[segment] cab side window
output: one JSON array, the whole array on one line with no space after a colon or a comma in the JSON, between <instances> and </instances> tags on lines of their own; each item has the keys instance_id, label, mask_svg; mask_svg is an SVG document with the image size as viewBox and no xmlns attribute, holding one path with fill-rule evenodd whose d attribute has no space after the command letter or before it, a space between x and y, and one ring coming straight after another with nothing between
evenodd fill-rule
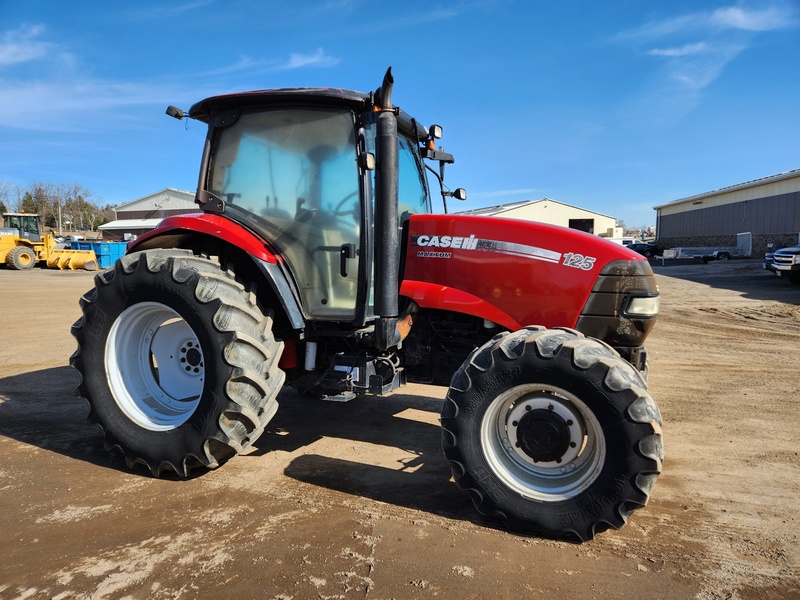
<instances>
[{"instance_id":1,"label":"cab side window","mask_svg":"<svg viewBox=\"0 0 800 600\"><path fill-rule=\"evenodd\" d=\"M401 217L406 214L429 213L426 184L423 179L424 167L419 163L413 142L401 135L399 139L398 157L399 175L398 185L399 191L399 213Z\"/></svg>"}]
</instances>

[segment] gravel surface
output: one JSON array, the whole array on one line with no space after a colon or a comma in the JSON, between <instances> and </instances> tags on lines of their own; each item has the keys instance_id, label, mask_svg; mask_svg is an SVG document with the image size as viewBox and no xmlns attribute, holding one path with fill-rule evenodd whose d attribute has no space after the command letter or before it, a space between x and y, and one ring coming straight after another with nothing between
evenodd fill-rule
<instances>
[{"instance_id":1,"label":"gravel surface","mask_svg":"<svg viewBox=\"0 0 800 600\"><path fill-rule=\"evenodd\" d=\"M627 526L582 545L511 535L476 513L466 495L456 488L441 452L438 419L445 388L411 385L385 398L362 398L346 404L317 402L283 391L279 412L256 445L220 469L186 481L157 480L140 471L129 472L119 456L105 452L99 430L86 424L87 405L74 395L78 375L66 365L75 345L68 328L79 316L78 297L92 286L92 272L0 270L0 453L0 598L225 598L294 599L319 598L649 598L750 599L800 598L800 448L797 443L800 419L800 288L762 271L755 260L722 263L655 267L662 295L662 315L650 339L650 388L664 415L666 462L648 506L634 514Z\"/></svg>"}]
</instances>

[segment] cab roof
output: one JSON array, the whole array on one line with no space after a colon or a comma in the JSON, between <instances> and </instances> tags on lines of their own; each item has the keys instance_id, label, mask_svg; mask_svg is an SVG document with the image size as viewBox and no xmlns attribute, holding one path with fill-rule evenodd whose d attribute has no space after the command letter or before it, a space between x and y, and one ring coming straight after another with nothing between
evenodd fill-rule
<instances>
[{"instance_id":1,"label":"cab roof","mask_svg":"<svg viewBox=\"0 0 800 600\"><path fill-rule=\"evenodd\" d=\"M209 123L213 114L222 111L239 108L256 108L274 105L311 106L345 106L357 112L369 111L373 105L373 94L338 88L277 88L233 93L210 97L195 103L190 109L187 116L205 123ZM415 124L421 139L425 139L428 133L426 128L402 110L398 109L398 125L404 131L413 132Z\"/></svg>"}]
</instances>

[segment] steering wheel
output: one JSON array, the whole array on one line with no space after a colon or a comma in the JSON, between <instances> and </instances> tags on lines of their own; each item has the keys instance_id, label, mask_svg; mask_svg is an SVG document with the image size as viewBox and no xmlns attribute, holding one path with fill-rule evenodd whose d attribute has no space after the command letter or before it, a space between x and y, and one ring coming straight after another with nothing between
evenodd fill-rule
<instances>
[{"instance_id":1,"label":"steering wheel","mask_svg":"<svg viewBox=\"0 0 800 600\"><path fill-rule=\"evenodd\" d=\"M355 190L349 194L344 197L341 201L339 201L332 213L335 217L342 217L351 216L353 212L352 208L345 210L344 207L345 203L353 198L358 195L359 191Z\"/></svg>"}]
</instances>

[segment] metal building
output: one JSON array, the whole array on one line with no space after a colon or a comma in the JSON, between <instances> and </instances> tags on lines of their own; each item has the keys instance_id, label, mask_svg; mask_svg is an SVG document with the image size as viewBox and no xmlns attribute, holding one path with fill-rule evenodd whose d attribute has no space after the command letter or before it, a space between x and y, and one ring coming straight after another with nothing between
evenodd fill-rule
<instances>
[{"instance_id":1,"label":"metal building","mask_svg":"<svg viewBox=\"0 0 800 600\"><path fill-rule=\"evenodd\" d=\"M800 233L800 168L699 194L654 207L657 212L657 243L664 248L687 246L736 246L736 234L748 232L752 233L753 253L756 257L764 252L769 244L780 246L796 244Z\"/></svg>"},{"instance_id":2,"label":"metal building","mask_svg":"<svg viewBox=\"0 0 800 600\"><path fill-rule=\"evenodd\" d=\"M531 200L459 212L458 214L492 216L542 222L571 228L608 237L615 237L616 218L566 204L547 198L538 200Z\"/></svg>"},{"instance_id":3,"label":"metal building","mask_svg":"<svg viewBox=\"0 0 800 600\"><path fill-rule=\"evenodd\" d=\"M115 208L115 220L100 226L104 239L111 240L121 240L140 235L155 228L165 217L175 215L201 211L194 201L195 193L169 188L159 191Z\"/></svg>"}]
</instances>

